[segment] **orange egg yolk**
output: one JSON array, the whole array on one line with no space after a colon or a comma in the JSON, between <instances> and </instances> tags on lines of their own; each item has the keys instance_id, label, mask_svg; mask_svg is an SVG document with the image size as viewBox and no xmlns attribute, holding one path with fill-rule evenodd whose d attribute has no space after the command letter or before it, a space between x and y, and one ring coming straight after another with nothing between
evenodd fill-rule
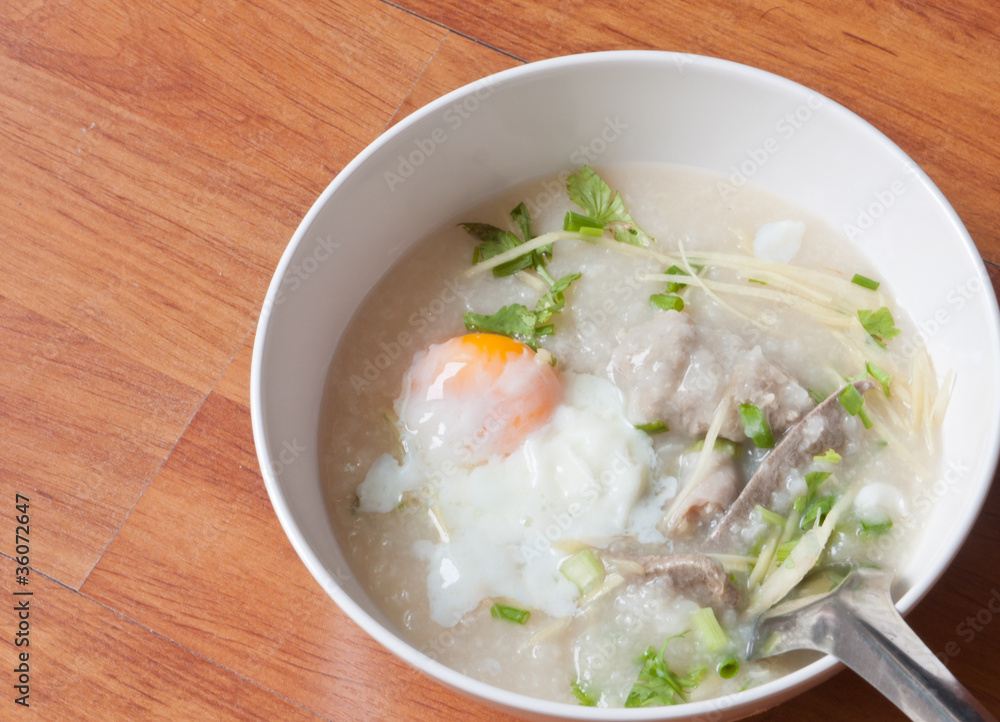
<instances>
[{"instance_id":1,"label":"orange egg yolk","mask_svg":"<svg viewBox=\"0 0 1000 722\"><path fill-rule=\"evenodd\" d=\"M422 427L433 439L430 448L448 446L474 461L479 461L493 455L506 455L520 446L528 434L542 426L549 418L562 399L562 385L552 366L536 356L535 351L520 342L498 334L472 333L430 347L424 356L416 361L410 373L410 394L404 420L411 428Z\"/></svg>"}]
</instances>

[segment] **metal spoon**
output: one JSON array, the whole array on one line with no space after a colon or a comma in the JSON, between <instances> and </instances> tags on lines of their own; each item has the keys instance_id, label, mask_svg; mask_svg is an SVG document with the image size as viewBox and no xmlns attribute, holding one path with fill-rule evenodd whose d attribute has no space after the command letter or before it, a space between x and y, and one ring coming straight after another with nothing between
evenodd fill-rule
<instances>
[{"instance_id":1,"label":"metal spoon","mask_svg":"<svg viewBox=\"0 0 1000 722\"><path fill-rule=\"evenodd\" d=\"M833 655L864 678L912 719L921 722L964 721L998 722L961 684L909 627L897 611L890 596L892 573L870 568L854 568L832 592L779 605L759 617L749 644L748 659L767 657L797 649L810 649Z\"/></svg>"}]
</instances>

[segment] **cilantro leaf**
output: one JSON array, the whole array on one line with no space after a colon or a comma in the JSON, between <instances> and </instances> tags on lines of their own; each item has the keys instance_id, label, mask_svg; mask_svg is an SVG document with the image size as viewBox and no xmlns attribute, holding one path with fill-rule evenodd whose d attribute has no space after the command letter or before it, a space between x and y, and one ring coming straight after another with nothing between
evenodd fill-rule
<instances>
[{"instance_id":1,"label":"cilantro leaf","mask_svg":"<svg viewBox=\"0 0 1000 722\"><path fill-rule=\"evenodd\" d=\"M510 211L510 216L521 232L524 242L532 240L536 235L531 228L531 220L530 213L523 201ZM533 251L531 255L537 270L541 271L546 261L552 258L552 244L548 244Z\"/></svg>"},{"instance_id":2,"label":"cilantro leaf","mask_svg":"<svg viewBox=\"0 0 1000 722\"><path fill-rule=\"evenodd\" d=\"M811 501L815 496L820 485L831 476L831 472L815 471L807 473L804 477L809 491L809 500Z\"/></svg>"},{"instance_id":3,"label":"cilantro leaf","mask_svg":"<svg viewBox=\"0 0 1000 722\"><path fill-rule=\"evenodd\" d=\"M577 272L562 277L555 282L546 294L542 296L537 303L535 311L537 318L537 323L545 323L553 315L563 309L565 304L564 292L571 284L574 281L581 277L581 273Z\"/></svg>"},{"instance_id":4,"label":"cilantro leaf","mask_svg":"<svg viewBox=\"0 0 1000 722\"><path fill-rule=\"evenodd\" d=\"M830 448L822 454L813 456L814 460L819 461L829 462L834 464L838 464L842 460L842 456L832 448Z\"/></svg>"},{"instance_id":5,"label":"cilantro leaf","mask_svg":"<svg viewBox=\"0 0 1000 722\"><path fill-rule=\"evenodd\" d=\"M571 682L571 690L581 706L596 706L596 702L592 696L584 688L580 681L578 679Z\"/></svg>"},{"instance_id":6,"label":"cilantro leaf","mask_svg":"<svg viewBox=\"0 0 1000 722\"><path fill-rule=\"evenodd\" d=\"M482 242L473 251L473 264L484 261L514 248L522 244L522 240L512 233L489 224L479 223L460 224L466 232ZM493 269L494 276L500 277L512 275L518 271L530 268L535 264L532 254L527 254L500 265Z\"/></svg>"},{"instance_id":7,"label":"cilantro leaf","mask_svg":"<svg viewBox=\"0 0 1000 722\"><path fill-rule=\"evenodd\" d=\"M534 236L531 230L531 222L530 213L522 201L509 213L512 219L521 231L522 237L525 242L532 239Z\"/></svg>"},{"instance_id":8,"label":"cilantro leaf","mask_svg":"<svg viewBox=\"0 0 1000 722\"><path fill-rule=\"evenodd\" d=\"M513 304L502 307L490 316L470 312L465 314L464 321L468 330L495 333L513 338L537 350L542 337L550 335L554 332L553 326L547 323L554 314L560 312L565 306L564 292L574 281L581 277L580 272L561 277L539 300L534 311L529 311L523 304Z\"/></svg>"},{"instance_id":9,"label":"cilantro leaf","mask_svg":"<svg viewBox=\"0 0 1000 722\"><path fill-rule=\"evenodd\" d=\"M762 410L753 404L745 403L739 405L738 409L745 435L759 448L774 448L774 439L765 414Z\"/></svg>"},{"instance_id":10,"label":"cilantro leaf","mask_svg":"<svg viewBox=\"0 0 1000 722\"><path fill-rule=\"evenodd\" d=\"M886 341L899 335L900 331L894 324L894 320L888 308L883 306L876 311L864 310L858 310L857 315L862 325L877 344L886 349Z\"/></svg>"},{"instance_id":11,"label":"cilantro leaf","mask_svg":"<svg viewBox=\"0 0 1000 722\"><path fill-rule=\"evenodd\" d=\"M523 202L510 211L510 216L522 234L522 239L514 233L486 223L464 223L460 224L465 231L481 242L475 249L473 255L473 265L510 250L535 237L531 230L531 222L530 213ZM494 268L493 273L495 277L508 276L529 268L534 268L545 277L549 275L544 271L546 260L551 257L552 247L550 244Z\"/></svg>"},{"instance_id":12,"label":"cilantro leaf","mask_svg":"<svg viewBox=\"0 0 1000 722\"><path fill-rule=\"evenodd\" d=\"M834 496L825 496L817 498L810 503L806 509L800 522L800 528L806 530L822 524L826 516L832 508L836 500Z\"/></svg>"},{"instance_id":13,"label":"cilantro leaf","mask_svg":"<svg viewBox=\"0 0 1000 722\"><path fill-rule=\"evenodd\" d=\"M652 646L647 648L640 659L643 664L637 680L629 694L624 706L628 708L672 705L686 701L685 692L697 686L704 674L704 668L695 669L683 678L668 668L664 658L668 639L659 652Z\"/></svg>"},{"instance_id":14,"label":"cilantro leaf","mask_svg":"<svg viewBox=\"0 0 1000 722\"><path fill-rule=\"evenodd\" d=\"M643 231L626 210L620 193L616 192L612 195L612 191L603 179L588 166L584 165L578 171L567 178L567 189L570 200L583 208L589 219L611 231L617 241L644 247L654 240Z\"/></svg>"},{"instance_id":15,"label":"cilantro leaf","mask_svg":"<svg viewBox=\"0 0 1000 722\"><path fill-rule=\"evenodd\" d=\"M537 348L536 332L537 316L520 303L502 307L492 315L484 315L470 312L465 314L464 321L467 328L471 331L495 333L513 338L533 348Z\"/></svg>"},{"instance_id":16,"label":"cilantro leaf","mask_svg":"<svg viewBox=\"0 0 1000 722\"><path fill-rule=\"evenodd\" d=\"M603 224L616 220L621 220L628 215L619 193L612 196L612 192L609 186L589 166L585 165L578 171L567 178L567 190L570 199L586 211L587 216L597 222Z\"/></svg>"}]
</instances>

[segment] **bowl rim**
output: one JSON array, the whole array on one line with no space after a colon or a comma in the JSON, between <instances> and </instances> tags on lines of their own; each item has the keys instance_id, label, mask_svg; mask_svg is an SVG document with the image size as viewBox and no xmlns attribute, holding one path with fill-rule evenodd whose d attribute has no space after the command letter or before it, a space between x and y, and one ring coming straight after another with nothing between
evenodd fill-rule
<instances>
[{"instance_id":1,"label":"bowl rim","mask_svg":"<svg viewBox=\"0 0 1000 722\"><path fill-rule=\"evenodd\" d=\"M688 718L743 710L746 715L761 710L819 684L844 666L829 654L793 672L737 694L670 707L638 709L590 708L546 700L508 691L464 675L421 652L372 617L348 595L310 547L298 526L276 476L269 450L262 398L263 363L273 308L293 258L318 215L338 189L380 149L428 117L483 88L560 71L571 66L614 63L696 63L705 68L760 83L770 83L788 91L822 96L836 113L904 161L908 161L937 202L972 259L987 299L991 319L989 340L994 349L1000 348L1000 311L982 256L951 204L921 168L886 135L857 114L815 90L778 74L741 63L708 56L659 50L612 50L573 54L531 62L488 75L438 97L380 134L340 171L318 197L298 225L280 259L268 287L256 331L252 357L250 403L254 441L265 487L281 527L308 570L329 596L360 627L394 655L453 690L504 710L554 718L605 720L619 719L638 720ZM940 579L965 542L983 506L993 478L974 486L956 526L963 529L952 550L916 581L897 602L897 608L905 616ZM1000 455L1000 433L992 433L988 445L989 468L995 473ZM992 417L992 430L1000 429L1000 407ZM995 377L1000 379L1000 361L993 368Z\"/></svg>"}]
</instances>

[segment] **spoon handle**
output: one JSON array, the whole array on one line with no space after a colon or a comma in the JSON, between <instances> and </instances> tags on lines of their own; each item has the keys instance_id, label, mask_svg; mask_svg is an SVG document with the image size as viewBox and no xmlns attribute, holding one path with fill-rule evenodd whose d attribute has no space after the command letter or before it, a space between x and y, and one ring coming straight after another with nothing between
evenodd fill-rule
<instances>
[{"instance_id":1,"label":"spoon handle","mask_svg":"<svg viewBox=\"0 0 1000 722\"><path fill-rule=\"evenodd\" d=\"M813 649L831 654L850 667L878 690L912 719L921 722L998 722L959 682L908 626L895 608L889 593L890 576L876 570L856 569L845 580L841 587L821 604L810 605L792 614L780 615L764 620L764 639L783 637L783 642L771 645L769 654L779 651L776 647Z\"/></svg>"}]
</instances>

